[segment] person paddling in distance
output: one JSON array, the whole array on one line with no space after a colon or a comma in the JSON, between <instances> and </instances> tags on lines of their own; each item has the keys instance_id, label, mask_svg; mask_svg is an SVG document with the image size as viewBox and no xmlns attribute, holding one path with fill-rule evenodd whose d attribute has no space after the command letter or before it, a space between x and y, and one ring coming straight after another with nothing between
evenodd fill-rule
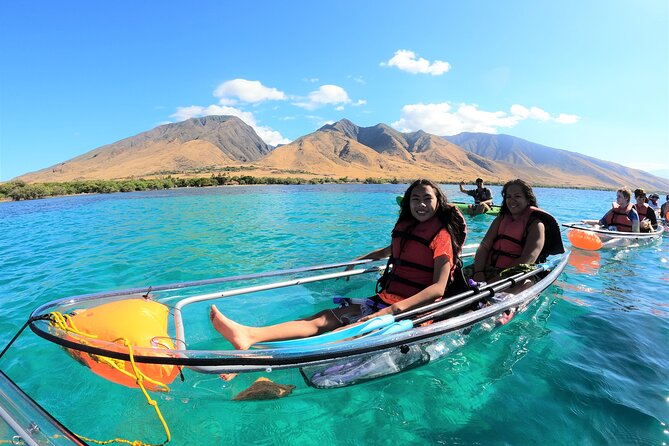
<instances>
[{"instance_id":1,"label":"person paddling in distance","mask_svg":"<svg viewBox=\"0 0 669 446\"><path fill-rule=\"evenodd\" d=\"M475 201L475 204L469 206L469 212L471 216L482 214L488 212L493 205L493 199L491 191L487 188L483 186L483 178L476 178L476 189L466 190L464 187L465 182L461 181L459 185L461 192L473 197Z\"/></svg>"},{"instance_id":2,"label":"person paddling in distance","mask_svg":"<svg viewBox=\"0 0 669 446\"><path fill-rule=\"evenodd\" d=\"M640 232L639 216L636 210L630 201L631 199L631 192L627 187L622 187L616 191L616 202L612 204L612 209L607 212L600 220L582 220L582 223L592 225L599 225L605 227L609 230L623 232Z\"/></svg>"},{"instance_id":3,"label":"person paddling in distance","mask_svg":"<svg viewBox=\"0 0 669 446\"><path fill-rule=\"evenodd\" d=\"M215 306L211 306L210 318L215 329L237 349L249 349L254 343L308 337L331 331L356 321L365 321L378 316L403 312L436 301L442 297L453 278L459 263L459 256L466 237L466 225L463 217L456 207L449 204L445 195L433 181L421 179L411 184L404 194L399 217L392 233L392 243L388 246L371 252L358 259L380 259L390 256L389 266L379 282L380 288L375 296L367 300L371 304L352 304L338 308L325 310L306 318L262 327L246 326L227 318Z\"/></svg>"},{"instance_id":4,"label":"person paddling in distance","mask_svg":"<svg viewBox=\"0 0 669 446\"><path fill-rule=\"evenodd\" d=\"M657 229L657 218L654 209L647 203L646 194L644 189L637 189L633 192L637 203L633 205L638 214L640 223L639 222L641 232L650 232Z\"/></svg>"}]
</instances>

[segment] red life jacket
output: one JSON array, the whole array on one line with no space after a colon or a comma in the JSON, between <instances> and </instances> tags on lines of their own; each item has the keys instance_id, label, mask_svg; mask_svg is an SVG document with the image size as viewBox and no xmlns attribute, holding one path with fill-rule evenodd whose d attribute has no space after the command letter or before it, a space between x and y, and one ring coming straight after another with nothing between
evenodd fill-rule
<instances>
[{"instance_id":1,"label":"red life jacket","mask_svg":"<svg viewBox=\"0 0 669 446\"><path fill-rule=\"evenodd\" d=\"M493 242L490 254L490 265L499 268L509 268L522 253L527 239L527 230L531 222L538 219L545 224L545 237L544 246L537 260L540 263L545 261L548 255L563 253L564 248L558 223L550 214L534 206L530 206L518 219L514 220L511 215L504 215L499 225L497 234Z\"/></svg>"},{"instance_id":2,"label":"red life jacket","mask_svg":"<svg viewBox=\"0 0 669 446\"><path fill-rule=\"evenodd\" d=\"M386 292L405 297L410 297L434 283L434 254L429 245L444 226L436 216L426 221L413 226L412 222L399 222L392 231L391 257L388 262L393 268L387 268L380 282L381 288Z\"/></svg>"},{"instance_id":3,"label":"red life jacket","mask_svg":"<svg viewBox=\"0 0 669 446\"><path fill-rule=\"evenodd\" d=\"M617 231L624 232L632 232L632 221L629 217L629 211L634 207L631 203L626 207L621 209L621 208L617 203L613 203L612 210L606 214L604 220L607 226L615 226L617 229Z\"/></svg>"},{"instance_id":4,"label":"red life jacket","mask_svg":"<svg viewBox=\"0 0 669 446\"><path fill-rule=\"evenodd\" d=\"M643 204L641 207L636 204L632 206L637 210L637 212L639 215L639 221L641 221L645 218L651 219L648 216L648 212L653 212L654 214L654 210L652 210L648 204Z\"/></svg>"}]
</instances>

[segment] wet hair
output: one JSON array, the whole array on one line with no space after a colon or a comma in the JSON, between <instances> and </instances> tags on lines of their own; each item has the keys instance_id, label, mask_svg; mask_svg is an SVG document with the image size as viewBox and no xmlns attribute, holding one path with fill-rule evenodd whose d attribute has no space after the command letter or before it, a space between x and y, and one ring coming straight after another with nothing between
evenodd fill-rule
<instances>
[{"instance_id":1,"label":"wet hair","mask_svg":"<svg viewBox=\"0 0 669 446\"><path fill-rule=\"evenodd\" d=\"M617 192L620 192L627 201L630 201L631 199L632 194L630 189L626 187L622 187L618 189Z\"/></svg>"},{"instance_id":2,"label":"wet hair","mask_svg":"<svg viewBox=\"0 0 669 446\"><path fill-rule=\"evenodd\" d=\"M483 179L481 178L477 178L475 182L478 183L480 182L483 183Z\"/></svg>"},{"instance_id":3,"label":"wet hair","mask_svg":"<svg viewBox=\"0 0 669 446\"><path fill-rule=\"evenodd\" d=\"M453 251L454 256L458 256L466 239L466 225L464 217L456 207L448 203L447 197L438 185L432 181L427 179L418 179L412 183L405 192L402 200L400 214L397 222L412 221L418 225L418 221L412 215L410 206L411 194L414 189L418 186L428 186L433 189L437 199L436 214L442 224L451 236Z\"/></svg>"},{"instance_id":4,"label":"wet hair","mask_svg":"<svg viewBox=\"0 0 669 446\"><path fill-rule=\"evenodd\" d=\"M500 211L500 215L506 215L511 213L505 201L506 195L508 188L515 185L520 187L524 195L528 202L528 205L538 207L537 201L531 186L524 181L520 179L517 179L506 182L503 188L501 193L502 197L502 205Z\"/></svg>"},{"instance_id":5,"label":"wet hair","mask_svg":"<svg viewBox=\"0 0 669 446\"><path fill-rule=\"evenodd\" d=\"M634 190L634 194L635 198L646 195L646 193L644 189L639 188Z\"/></svg>"}]
</instances>

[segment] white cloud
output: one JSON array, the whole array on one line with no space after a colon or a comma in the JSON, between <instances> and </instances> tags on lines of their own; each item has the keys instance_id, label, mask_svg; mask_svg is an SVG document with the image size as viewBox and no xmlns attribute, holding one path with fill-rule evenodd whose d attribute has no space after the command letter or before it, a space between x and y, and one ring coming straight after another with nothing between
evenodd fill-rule
<instances>
[{"instance_id":1,"label":"white cloud","mask_svg":"<svg viewBox=\"0 0 669 446\"><path fill-rule=\"evenodd\" d=\"M556 119L555 117L555 121L562 124L573 124L577 122L580 118L580 117L576 115L560 113Z\"/></svg>"},{"instance_id":2,"label":"white cloud","mask_svg":"<svg viewBox=\"0 0 669 446\"><path fill-rule=\"evenodd\" d=\"M437 60L431 63L431 62L423 58L416 58L416 55L413 51L400 49L394 53L393 57L386 62L381 62L380 65L383 66L396 67L401 70L414 74L429 74L434 76L442 74L450 70L451 66L448 62Z\"/></svg>"},{"instance_id":3,"label":"white cloud","mask_svg":"<svg viewBox=\"0 0 669 446\"><path fill-rule=\"evenodd\" d=\"M565 124L577 123L578 116L561 114L556 118L552 118L549 113L537 107L528 108L518 104L511 105L510 114L502 111L491 112L480 110L476 104L459 104L456 110L448 102L433 104L413 104L405 105L402 109L402 115L400 119L392 123L393 127L404 132L423 130L429 133L444 136L467 132L497 133L500 128L510 128L527 119L532 119L542 121L552 121Z\"/></svg>"},{"instance_id":4,"label":"white cloud","mask_svg":"<svg viewBox=\"0 0 669 446\"><path fill-rule=\"evenodd\" d=\"M357 107L358 106L362 106L367 104L367 101L363 99L360 99L350 105Z\"/></svg>"},{"instance_id":5,"label":"white cloud","mask_svg":"<svg viewBox=\"0 0 669 446\"><path fill-rule=\"evenodd\" d=\"M521 105L517 104L513 104L510 108L511 113L516 116L520 117L521 119L525 119L529 116L530 112L527 108Z\"/></svg>"},{"instance_id":6,"label":"white cloud","mask_svg":"<svg viewBox=\"0 0 669 446\"><path fill-rule=\"evenodd\" d=\"M540 108L533 106L532 106L529 111L529 119L534 119L542 121L546 121L551 120L549 113L545 111Z\"/></svg>"},{"instance_id":7,"label":"white cloud","mask_svg":"<svg viewBox=\"0 0 669 446\"><path fill-rule=\"evenodd\" d=\"M178 107L176 112L170 116L178 121L182 121L190 118L213 115L230 115L238 117L248 125L251 126L261 139L266 143L275 146L279 144L288 144L290 140L282 136L279 132L267 127L258 125L253 113L244 111L233 107L216 105L211 105L206 107L200 106Z\"/></svg>"},{"instance_id":8,"label":"white cloud","mask_svg":"<svg viewBox=\"0 0 669 446\"><path fill-rule=\"evenodd\" d=\"M340 105L347 104L351 102L347 92L343 88L336 85L323 85L317 90L310 92L305 100L297 100L299 101L292 104L308 110L313 110L319 107L327 105Z\"/></svg>"},{"instance_id":9,"label":"white cloud","mask_svg":"<svg viewBox=\"0 0 669 446\"><path fill-rule=\"evenodd\" d=\"M264 86L260 81L252 81L244 79L234 79L223 83L218 86L213 93L215 97L219 98L219 103L223 105L232 105L239 101L249 103L256 103L271 100L284 100L288 97L282 91Z\"/></svg>"},{"instance_id":10,"label":"white cloud","mask_svg":"<svg viewBox=\"0 0 669 446\"><path fill-rule=\"evenodd\" d=\"M357 83L361 85L365 85L366 83L362 75L348 75L347 77Z\"/></svg>"}]
</instances>

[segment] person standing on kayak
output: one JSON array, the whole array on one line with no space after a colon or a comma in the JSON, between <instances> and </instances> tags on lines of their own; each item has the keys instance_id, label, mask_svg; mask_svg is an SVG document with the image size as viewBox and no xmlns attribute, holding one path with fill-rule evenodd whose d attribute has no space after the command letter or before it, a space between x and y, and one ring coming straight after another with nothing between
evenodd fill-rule
<instances>
[{"instance_id":1,"label":"person standing on kayak","mask_svg":"<svg viewBox=\"0 0 669 446\"><path fill-rule=\"evenodd\" d=\"M214 328L237 349L243 350L261 342L310 337L334 330L352 322L368 320L374 317L403 312L440 299L454 279L456 268L460 266L459 256L466 237L466 226L464 218L456 207L449 204L445 195L435 183L421 178L410 185L404 195L398 220L392 232L392 240L389 246L371 252L359 258L377 260L390 256L389 265L379 283L380 289L370 300L372 305L352 303L339 308L325 310L307 318L261 327L253 327L240 324L224 316L215 306L211 305L210 318Z\"/></svg>"},{"instance_id":2,"label":"person standing on kayak","mask_svg":"<svg viewBox=\"0 0 669 446\"><path fill-rule=\"evenodd\" d=\"M465 182L461 181L459 185L460 191L474 198L475 204L469 206L469 212L471 216L485 213L489 211L493 205L492 193L488 188L484 187L482 178L476 178L476 189L466 190L464 187Z\"/></svg>"}]
</instances>

